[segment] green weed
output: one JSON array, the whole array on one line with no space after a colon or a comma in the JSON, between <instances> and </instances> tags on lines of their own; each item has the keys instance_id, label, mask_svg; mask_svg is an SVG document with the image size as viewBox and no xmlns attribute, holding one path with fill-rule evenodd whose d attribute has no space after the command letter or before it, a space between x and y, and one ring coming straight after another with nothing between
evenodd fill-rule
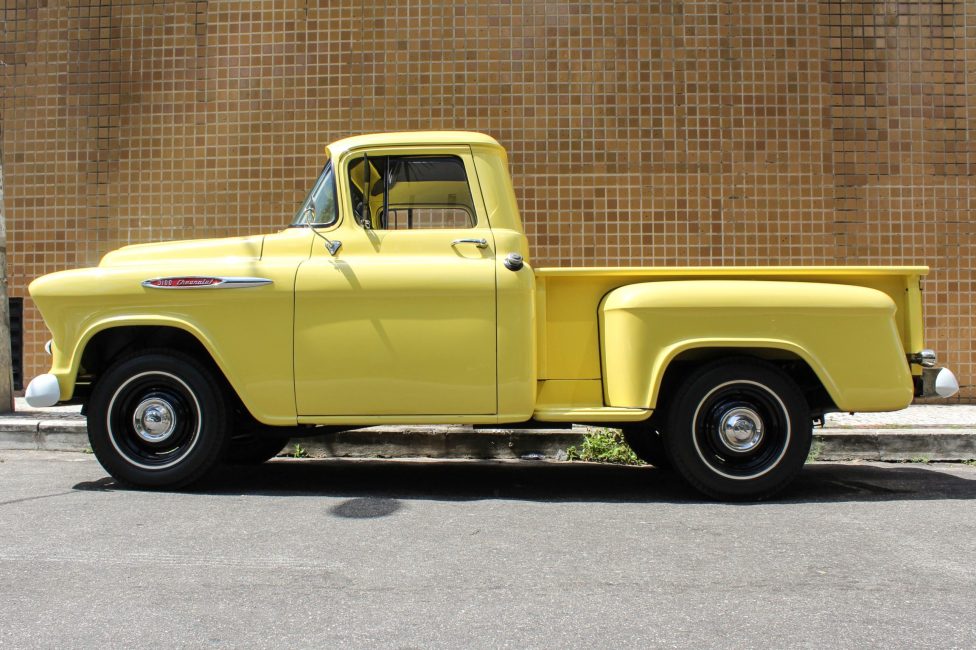
<instances>
[{"instance_id":1,"label":"green weed","mask_svg":"<svg viewBox=\"0 0 976 650\"><path fill-rule=\"evenodd\" d=\"M815 440L811 446L809 453L805 462L808 463L812 463L817 461L822 453L824 448L824 443L820 440Z\"/></svg>"},{"instance_id":2,"label":"green weed","mask_svg":"<svg viewBox=\"0 0 976 650\"><path fill-rule=\"evenodd\" d=\"M308 453L306 449L302 447L299 443L295 443L293 450L290 457L297 458L308 458Z\"/></svg>"},{"instance_id":3,"label":"green weed","mask_svg":"<svg viewBox=\"0 0 976 650\"><path fill-rule=\"evenodd\" d=\"M567 460L572 460L630 465L643 465L644 463L637 457L624 440L622 432L616 429L602 429L586 433L579 446L571 446L566 450Z\"/></svg>"}]
</instances>

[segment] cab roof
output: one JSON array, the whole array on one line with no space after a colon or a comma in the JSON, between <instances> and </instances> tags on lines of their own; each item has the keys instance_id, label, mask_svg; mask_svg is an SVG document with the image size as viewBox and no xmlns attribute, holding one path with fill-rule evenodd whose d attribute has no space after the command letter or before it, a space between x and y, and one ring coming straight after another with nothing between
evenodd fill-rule
<instances>
[{"instance_id":1,"label":"cab roof","mask_svg":"<svg viewBox=\"0 0 976 650\"><path fill-rule=\"evenodd\" d=\"M399 132L366 134L353 136L336 141L326 147L328 153L335 158L349 151L364 147L373 147L391 145L477 145L495 147L504 151L503 147L492 137L478 132L460 131L413 131L411 132Z\"/></svg>"}]
</instances>

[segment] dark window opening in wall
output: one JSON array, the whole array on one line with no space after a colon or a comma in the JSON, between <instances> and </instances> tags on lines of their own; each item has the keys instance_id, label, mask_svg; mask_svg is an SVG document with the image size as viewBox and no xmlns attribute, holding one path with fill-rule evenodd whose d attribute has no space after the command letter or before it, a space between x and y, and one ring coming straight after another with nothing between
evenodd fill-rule
<instances>
[{"instance_id":1,"label":"dark window opening in wall","mask_svg":"<svg viewBox=\"0 0 976 650\"><path fill-rule=\"evenodd\" d=\"M9 298L10 329L11 347L11 355L13 382L13 390L23 390L23 298Z\"/></svg>"}]
</instances>

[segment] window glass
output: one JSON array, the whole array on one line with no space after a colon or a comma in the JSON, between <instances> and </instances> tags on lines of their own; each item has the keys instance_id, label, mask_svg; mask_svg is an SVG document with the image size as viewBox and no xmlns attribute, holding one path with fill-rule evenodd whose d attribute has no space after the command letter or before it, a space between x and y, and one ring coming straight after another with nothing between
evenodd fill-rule
<instances>
[{"instance_id":1,"label":"window glass","mask_svg":"<svg viewBox=\"0 0 976 650\"><path fill-rule=\"evenodd\" d=\"M389 230L470 228L476 226L477 218L463 163L460 158L453 156L369 156L367 168L362 157L350 162L349 173L353 212L358 223L368 228ZM369 199L364 201L364 192Z\"/></svg>"},{"instance_id":2,"label":"window glass","mask_svg":"<svg viewBox=\"0 0 976 650\"><path fill-rule=\"evenodd\" d=\"M390 206L389 219L385 224L387 229L394 230L419 229L452 229L472 227L471 213L464 208L450 207L418 207L396 208Z\"/></svg>"},{"instance_id":3,"label":"window glass","mask_svg":"<svg viewBox=\"0 0 976 650\"><path fill-rule=\"evenodd\" d=\"M304 226L316 226L329 225L335 222L338 216L335 178L331 161L328 161L324 167L318 179L303 201L293 219L291 226L295 227Z\"/></svg>"}]
</instances>

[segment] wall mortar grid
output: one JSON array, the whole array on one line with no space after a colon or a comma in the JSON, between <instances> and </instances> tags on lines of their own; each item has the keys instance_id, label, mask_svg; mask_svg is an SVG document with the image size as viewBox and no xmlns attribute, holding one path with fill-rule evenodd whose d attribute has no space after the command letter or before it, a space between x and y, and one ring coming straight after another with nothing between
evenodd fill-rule
<instances>
[{"instance_id":1,"label":"wall mortar grid","mask_svg":"<svg viewBox=\"0 0 976 650\"><path fill-rule=\"evenodd\" d=\"M974 269L976 265L976 144L970 136L976 117L976 5L972 2L909 3L884 1L532 2L390 2L363 12L361 3L255 2L100 2L42 3L4 0L0 33L0 75L12 296L24 296L30 279L57 269L93 264L110 248L134 242L270 232L284 224L320 165L323 144L362 131L429 128L474 129L494 134L508 147L524 220L535 248L535 263L548 265L927 264L934 268L925 288L927 339L964 384L960 400L975 400ZM29 299L25 305L25 361L27 377L46 370L44 326Z\"/></svg>"}]
</instances>

